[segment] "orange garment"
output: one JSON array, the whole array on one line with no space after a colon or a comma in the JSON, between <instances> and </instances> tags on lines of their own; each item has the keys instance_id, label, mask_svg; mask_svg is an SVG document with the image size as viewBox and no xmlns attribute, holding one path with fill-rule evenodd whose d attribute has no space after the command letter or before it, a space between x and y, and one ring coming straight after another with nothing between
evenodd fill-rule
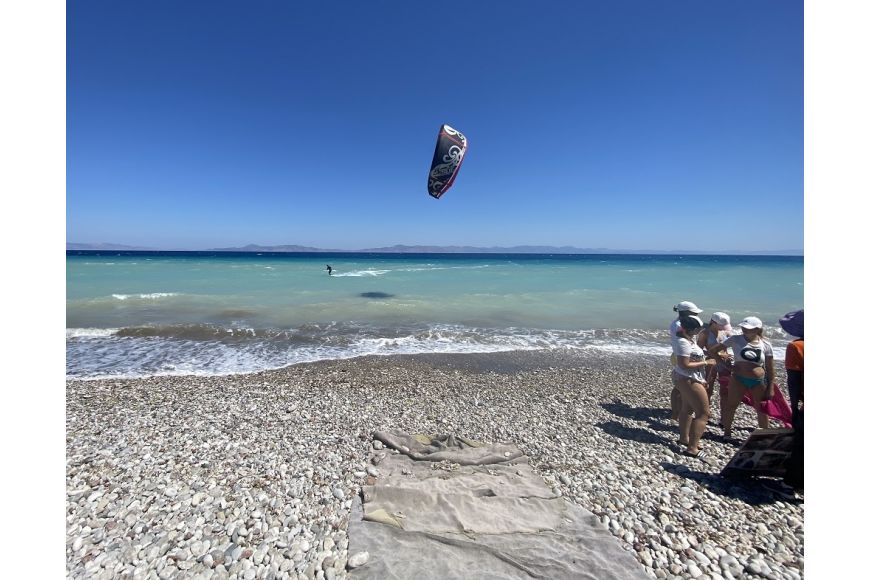
<instances>
[{"instance_id":1,"label":"orange garment","mask_svg":"<svg viewBox=\"0 0 870 580\"><path fill-rule=\"evenodd\" d=\"M804 339L796 339L787 345L785 359L785 368L789 370L799 371L803 372L804 368Z\"/></svg>"}]
</instances>

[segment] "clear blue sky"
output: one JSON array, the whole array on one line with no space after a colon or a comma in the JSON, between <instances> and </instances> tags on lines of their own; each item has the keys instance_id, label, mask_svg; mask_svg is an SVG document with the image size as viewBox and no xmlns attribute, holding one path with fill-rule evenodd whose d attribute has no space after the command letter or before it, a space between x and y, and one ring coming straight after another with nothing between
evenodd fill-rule
<instances>
[{"instance_id":1,"label":"clear blue sky","mask_svg":"<svg viewBox=\"0 0 870 580\"><path fill-rule=\"evenodd\" d=\"M501 246L527 244L627 249L774 250L803 248L803 5L793 0L764 1L408 2L163 1L125 2L88 0L67 6L67 239L71 242L108 242L166 249L285 244L351 249L398 244ZM439 200L427 196L426 183L438 128L446 122L466 134L470 147L454 187Z\"/></svg>"}]
</instances>

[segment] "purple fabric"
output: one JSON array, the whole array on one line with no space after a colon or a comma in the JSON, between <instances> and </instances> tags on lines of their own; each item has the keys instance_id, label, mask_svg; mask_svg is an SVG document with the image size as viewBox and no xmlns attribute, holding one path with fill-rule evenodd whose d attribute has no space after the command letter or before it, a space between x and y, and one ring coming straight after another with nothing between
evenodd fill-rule
<instances>
[{"instance_id":1,"label":"purple fabric","mask_svg":"<svg viewBox=\"0 0 870 580\"><path fill-rule=\"evenodd\" d=\"M779 322L784 331L793 336L800 338L804 338L804 309L786 313L779 321Z\"/></svg>"}]
</instances>

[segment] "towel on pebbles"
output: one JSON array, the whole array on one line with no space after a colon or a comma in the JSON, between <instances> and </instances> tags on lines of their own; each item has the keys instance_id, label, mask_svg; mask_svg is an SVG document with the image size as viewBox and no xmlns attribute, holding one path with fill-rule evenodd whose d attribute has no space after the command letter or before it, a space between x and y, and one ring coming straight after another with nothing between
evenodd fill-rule
<instances>
[{"instance_id":1,"label":"towel on pebbles","mask_svg":"<svg viewBox=\"0 0 870 580\"><path fill-rule=\"evenodd\" d=\"M641 566L590 512L555 495L540 476L533 472L525 455L514 445L487 445L454 436L431 437L397 432L377 432L374 437L390 448L378 466L379 476L375 485L363 487L362 499L355 497L349 527L350 555L369 553L364 564L349 571L351 579L432 579L469 578L493 579L648 579Z\"/></svg>"}]
</instances>

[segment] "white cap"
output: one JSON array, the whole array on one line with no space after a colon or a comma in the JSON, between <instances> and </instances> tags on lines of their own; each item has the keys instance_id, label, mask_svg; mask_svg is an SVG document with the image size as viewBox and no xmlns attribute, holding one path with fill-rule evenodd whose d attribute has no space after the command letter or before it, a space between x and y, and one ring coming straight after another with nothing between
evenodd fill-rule
<instances>
[{"instance_id":1,"label":"white cap","mask_svg":"<svg viewBox=\"0 0 870 580\"><path fill-rule=\"evenodd\" d=\"M743 319L739 324L740 328L750 329L763 328L763 323L758 317L750 316Z\"/></svg>"},{"instance_id":2,"label":"white cap","mask_svg":"<svg viewBox=\"0 0 870 580\"><path fill-rule=\"evenodd\" d=\"M714 312L711 316L711 321L714 322L720 326L730 329L730 318L728 314L723 312Z\"/></svg>"},{"instance_id":3,"label":"white cap","mask_svg":"<svg viewBox=\"0 0 870 580\"><path fill-rule=\"evenodd\" d=\"M696 314L703 312L704 311L696 306L693 302L687 301L683 301L674 306L674 311L681 312L690 312Z\"/></svg>"},{"instance_id":4,"label":"white cap","mask_svg":"<svg viewBox=\"0 0 870 580\"><path fill-rule=\"evenodd\" d=\"M697 331L703 328L703 321L698 317L694 315L690 315L681 319L681 329L685 332L693 331Z\"/></svg>"}]
</instances>

